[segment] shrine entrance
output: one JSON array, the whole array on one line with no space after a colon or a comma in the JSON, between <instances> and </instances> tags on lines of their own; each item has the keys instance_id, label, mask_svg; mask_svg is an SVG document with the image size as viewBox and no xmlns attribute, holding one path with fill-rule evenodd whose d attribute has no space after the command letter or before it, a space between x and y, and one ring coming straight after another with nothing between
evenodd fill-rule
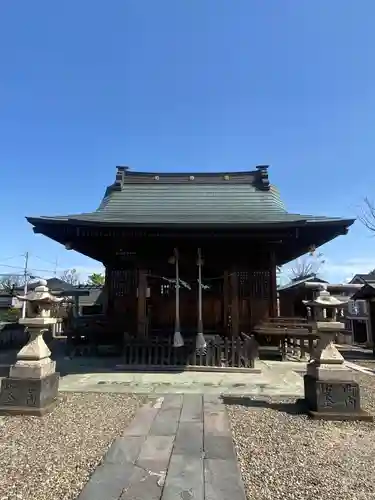
<instances>
[{"instance_id":1,"label":"shrine entrance","mask_svg":"<svg viewBox=\"0 0 375 500\"><path fill-rule=\"evenodd\" d=\"M176 313L176 292L174 279L154 277L150 276L148 279L148 286L150 290L150 296L147 300L147 312L149 332L158 331L172 332L174 329ZM202 296L202 306L204 330L217 333L224 331L224 312L222 290L222 279L218 279L209 283L204 286ZM181 331L186 334L195 334L197 330L198 320L198 283L191 281L187 282L182 278L180 285L180 317Z\"/></svg>"}]
</instances>

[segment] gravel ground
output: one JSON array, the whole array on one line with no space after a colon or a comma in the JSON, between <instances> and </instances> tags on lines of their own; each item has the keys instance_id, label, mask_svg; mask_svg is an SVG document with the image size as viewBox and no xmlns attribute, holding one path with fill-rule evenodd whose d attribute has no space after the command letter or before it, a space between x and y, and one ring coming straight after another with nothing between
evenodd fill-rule
<instances>
[{"instance_id":1,"label":"gravel ground","mask_svg":"<svg viewBox=\"0 0 375 500\"><path fill-rule=\"evenodd\" d=\"M260 407L227 406L248 500L375 500L375 423L354 422L350 423L313 421L304 416L292 414L294 406L286 399L283 405L276 405L278 409L274 408ZM357 373L353 377L360 383L363 408L375 415L375 377Z\"/></svg>"},{"instance_id":2,"label":"gravel ground","mask_svg":"<svg viewBox=\"0 0 375 500\"><path fill-rule=\"evenodd\" d=\"M35 417L15 417L2 419L0 427L0 500L72 500L76 498L115 437L119 436L132 419L139 404L143 402L143 398L128 394L70 393L65 395L66 399L60 403L54 412L41 418Z\"/></svg>"}]
</instances>

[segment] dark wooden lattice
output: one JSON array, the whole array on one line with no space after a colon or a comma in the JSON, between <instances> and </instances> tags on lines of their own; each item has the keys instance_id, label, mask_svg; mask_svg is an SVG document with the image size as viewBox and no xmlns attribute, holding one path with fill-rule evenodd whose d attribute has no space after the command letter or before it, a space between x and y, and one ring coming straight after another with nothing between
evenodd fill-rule
<instances>
[{"instance_id":1,"label":"dark wooden lattice","mask_svg":"<svg viewBox=\"0 0 375 500\"><path fill-rule=\"evenodd\" d=\"M241 271L236 274L238 274L239 290L239 297L246 297L250 296L250 281L249 272L247 271Z\"/></svg>"},{"instance_id":2,"label":"dark wooden lattice","mask_svg":"<svg viewBox=\"0 0 375 500\"><path fill-rule=\"evenodd\" d=\"M137 281L136 272L132 270L112 270L111 275L110 284L113 297L122 297L126 296L135 292L136 286Z\"/></svg>"},{"instance_id":3,"label":"dark wooden lattice","mask_svg":"<svg viewBox=\"0 0 375 500\"><path fill-rule=\"evenodd\" d=\"M269 299L270 293L270 271L252 271L250 278L250 284L249 295L251 298L262 299Z\"/></svg>"}]
</instances>

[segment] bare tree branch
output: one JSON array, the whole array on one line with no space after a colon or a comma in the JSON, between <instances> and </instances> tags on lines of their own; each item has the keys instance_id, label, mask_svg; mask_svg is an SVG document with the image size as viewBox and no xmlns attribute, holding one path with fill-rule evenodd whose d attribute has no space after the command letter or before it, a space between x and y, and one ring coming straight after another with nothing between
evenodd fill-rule
<instances>
[{"instance_id":1,"label":"bare tree branch","mask_svg":"<svg viewBox=\"0 0 375 500\"><path fill-rule=\"evenodd\" d=\"M364 200L364 206L361 214L358 218L367 229L372 232L375 233L375 205L370 199L366 197Z\"/></svg>"},{"instance_id":2,"label":"bare tree branch","mask_svg":"<svg viewBox=\"0 0 375 500\"><path fill-rule=\"evenodd\" d=\"M73 286L75 286L79 284L80 278L79 280L79 275L76 269L70 269L63 271L60 276L60 279Z\"/></svg>"},{"instance_id":3,"label":"bare tree branch","mask_svg":"<svg viewBox=\"0 0 375 500\"><path fill-rule=\"evenodd\" d=\"M310 253L294 261L294 263L290 269L290 277L291 281L295 281L313 276L316 277L321 269L325 262L324 258L322 253L316 253L314 249Z\"/></svg>"},{"instance_id":4,"label":"bare tree branch","mask_svg":"<svg viewBox=\"0 0 375 500\"><path fill-rule=\"evenodd\" d=\"M0 290L7 293L13 293L14 288L16 288L20 287L24 285L24 279L22 276L18 275L7 275L5 276L1 276L0 279Z\"/></svg>"}]
</instances>

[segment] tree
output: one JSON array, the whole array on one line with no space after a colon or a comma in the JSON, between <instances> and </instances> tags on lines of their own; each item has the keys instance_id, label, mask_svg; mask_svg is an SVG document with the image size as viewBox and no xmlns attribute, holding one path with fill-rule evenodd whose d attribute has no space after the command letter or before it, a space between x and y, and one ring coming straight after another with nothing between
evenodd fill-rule
<instances>
[{"instance_id":1,"label":"tree","mask_svg":"<svg viewBox=\"0 0 375 500\"><path fill-rule=\"evenodd\" d=\"M1 276L0 279L0 290L4 292L11 293L12 293L14 288L22 287L24 284L24 279L22 276L18 275L7 275L5 276Z\"/></svg>"},{"instance_id":2,"label":"tree","mask_svg":"<svg viewBox=\"0 0 375 500\"><path fill-rule=\"evenodd\" d=\"M324 258L322 253L316 251L313 247L309 253L295 260L293 264L290 269L290 277L291 281L296 281L307 278L312 277L316 277L321 269L325 262Z\"/></svg>"},{"instance_id":3,"label":"tree","mask_svg":"<svg viewBox=\"0 0 375 500\"><path fill-rule=\"evenodd\" d=\"M94 273L91 275L89 275L88 280L88 284L93 286L97 286L99 287L104 285L105 281L105 275L101 273Z\"/></svg>"},{"instance_id":4,"label":"tree","mask_svg":"<svg viewBox=\"0 0 375 500\"><path fill-rule=\"evenodd\" d=\"M370 199L366 197L364 200L364 206L361 214L358 218L364 225L367 229L374 233L375 233L375 205Z\"/></svg>"},{"instance_id":5,"label":"tree","mask_svg":"<svg viewBox=\"0 0 375 500\"><path fill-rule=\"evenodd\" d=\"M72 268L74 269L69 269L62 272L60 276L60 279L73 286L77 286L79 283L79 275L76 269Z\"/></svg>"}]
</instances>

